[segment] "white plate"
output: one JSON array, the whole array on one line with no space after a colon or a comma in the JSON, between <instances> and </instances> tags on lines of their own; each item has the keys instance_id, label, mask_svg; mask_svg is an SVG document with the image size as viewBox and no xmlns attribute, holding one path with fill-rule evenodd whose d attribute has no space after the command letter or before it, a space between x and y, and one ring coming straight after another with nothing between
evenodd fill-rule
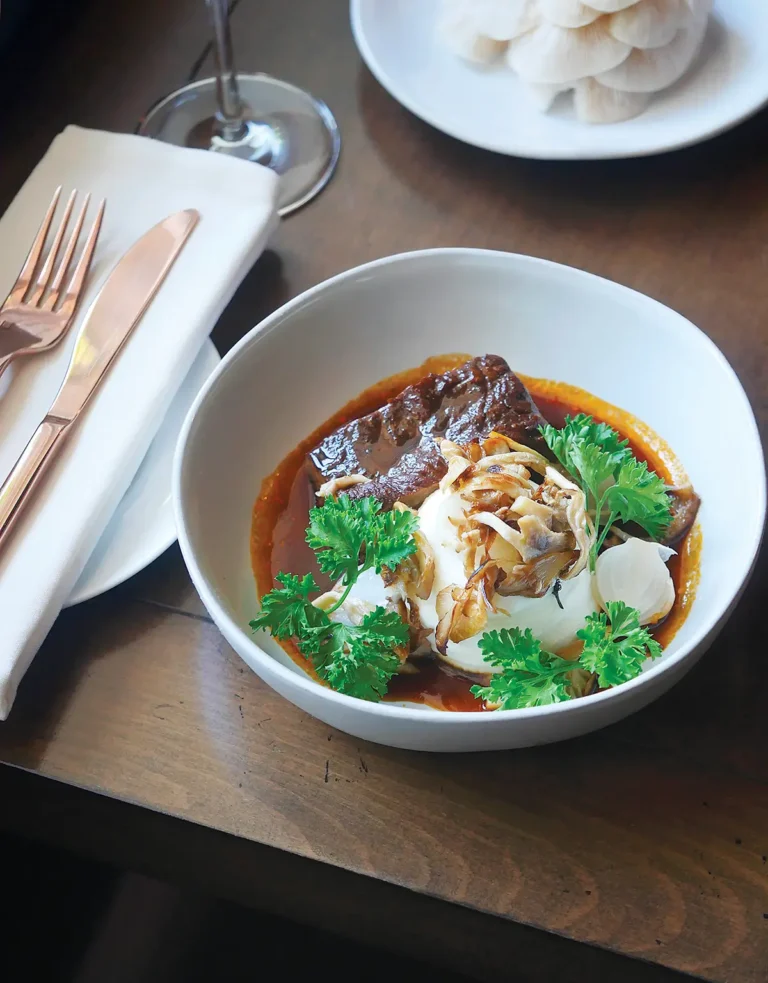
<instances>
[{"instance_id":1,"label":"white plate","mask_svg":"<svg viewBox=\"0 0 768 983\"><path fill-rule=\"evenodd\" d=\"M543 115L531 106L512 72L502 64L492 68L475 67L461 60L436 41L434 29L440 0L351 0L352 29L361 54L376 79L405 107L435 127L464 142L506 154L539 159L597 159L642 156L673 150L703 141L738 124L768 102L768 2L764 0L715 0L714 13L703 49L694 66L680 83L656 97L645 114L627 122L602 126L579 123L567 106Z\"/></svg>"},{"instance_id":2,"label":"white plate","mask_svg":"<svg viewBox=\"0 0 768 983\"><path fill-rule=\"evenodd\" d=\"M66 606L77 604L94 597L122 583L152 562L176 540L176 533L171 494L173 452L185 417L196 396L221 359L212 341L207 340L176 396L135 477L96 547L72 592Z\"/></svg>"}]
</instances>

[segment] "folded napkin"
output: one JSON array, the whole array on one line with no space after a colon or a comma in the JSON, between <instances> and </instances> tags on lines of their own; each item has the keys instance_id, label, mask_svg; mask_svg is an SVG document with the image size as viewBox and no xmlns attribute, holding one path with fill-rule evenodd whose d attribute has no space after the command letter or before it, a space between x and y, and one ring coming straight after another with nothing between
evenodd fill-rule
<instances>
[{"instance_id":1,"label":"folded napkin","mask_svg":"<svg viewBox=\"0 0 768 983\"><path fill-rule=\"evenodd\" d=\"M145 231L175 211L195 207L202 217L152 304L113 365L61 455L0 557L0 720L8 715L20 680L53 623L140 464L163 417L203 343L242 278L260 254L275 223L276 175L263 167L210 152L178 148L143 138L69 127L57 137L0 222L0 302L13 284L56 186L64 185L64 196L74 187L108 199L105 219L81 312L85 310L120 257ZM0 379L0 480L4 480L48 408L64 376L80 319L57 349L16 361Z\"/></svg>"}]
</instances>

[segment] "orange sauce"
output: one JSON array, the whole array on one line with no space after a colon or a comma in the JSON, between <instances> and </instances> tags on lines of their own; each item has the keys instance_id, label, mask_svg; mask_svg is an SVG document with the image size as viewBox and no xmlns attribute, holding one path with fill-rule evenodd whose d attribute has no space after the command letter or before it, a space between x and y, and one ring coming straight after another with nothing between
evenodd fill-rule
<instances>
[{"instance_id":1,"label":"orange sauce","mask_svg":"<svg viewBox=\"0 0 768 983\"><path fill-rule=\"evenodd\" d=\"M316 503L305 462L308 452L344 423L372 412L429 373L441 373L464 364L471 356L463 353L432 357L419 366L387 378L362 392L298 445L264 481L254 506L250 541L252 566L260 595L275 587L275 576L281 571L303 574L311 572L324 590L332 585L318 570L313 552L304 541L309 509ZM682 466L666 441L633 415L569 384L520 376L544 417L555 426L562 426L565 416L583 412L611 426L629 441L634 454L657 472L668 484L683 485L689 481ZM483 711L482 705L469 691L475 681L451 671L444 663L426 658L418 661L419 673L397 675L391 682L387 701L420 703L442 710ZM668 564L675 585L676 599L672 612L653 634L663 647L668 646L686 618L697 591L702 540L700 529L696 523ZM310 665L290 640L280 645L304 670L315 676Z\"/></svg>"}]
</instances>

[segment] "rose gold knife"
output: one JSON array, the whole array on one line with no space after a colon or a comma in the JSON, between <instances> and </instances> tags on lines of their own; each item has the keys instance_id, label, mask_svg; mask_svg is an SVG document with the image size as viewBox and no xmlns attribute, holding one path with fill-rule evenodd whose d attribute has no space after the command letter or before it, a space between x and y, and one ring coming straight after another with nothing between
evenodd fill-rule
<instances>
[{"instance_id":1,"label":"rose gold knife","mask_svg":"<svg viewBox=\"0 0 768 983\"><path fill-rule=\"evenodd\" d=\"M151 302L199 219L199 212L190 209L173 214L151 229L129 249L114 268L88 310L79 331L66 376L50 409L0 489L0 548L4 544L13 526L110 366Z\"/></svg>"}]
</instances>

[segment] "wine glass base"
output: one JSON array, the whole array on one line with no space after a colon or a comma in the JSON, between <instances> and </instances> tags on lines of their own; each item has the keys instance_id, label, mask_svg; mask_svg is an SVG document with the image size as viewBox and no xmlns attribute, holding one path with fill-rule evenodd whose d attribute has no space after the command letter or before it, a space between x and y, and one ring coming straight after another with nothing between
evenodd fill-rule
<instances>
[{"instance_id":1,"label":"wine glass base","mask_svg":"<svg viewBox=\"0 0 768 983\"><path fill-rule=\"evenodd\" d=\"M254 75L237 74L237 79L244 110L242 131L233 139L227 139L224 123L218 114L216 80L211 78L194 82L172 93L153 106L139 123L137 133L177 145L209 150L262 164L279 173L278 210L282 216L296 210L316 196L329 181L338 160L340 149L340 135L335 119L326 105L295 86L262 74Z\"/></svg>"}]
</instances>

